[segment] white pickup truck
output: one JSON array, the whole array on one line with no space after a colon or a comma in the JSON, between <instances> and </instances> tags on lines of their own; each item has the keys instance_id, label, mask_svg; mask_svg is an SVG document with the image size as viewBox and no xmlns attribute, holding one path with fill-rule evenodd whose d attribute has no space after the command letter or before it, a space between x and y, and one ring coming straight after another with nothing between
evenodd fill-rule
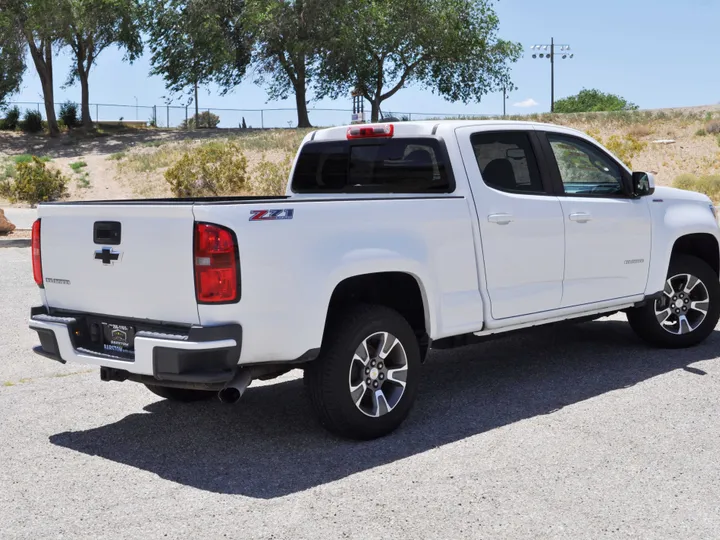
<instances>
[{"instance_id":1,"label":"white pickup truck","mask_svg":"<svg viewBox=\"0 0 720 540\"><path fill-rule=\"evenodd\" d=\"M323 425L337 434L358 439L382 436L399 426L411 409L428 349L466 345L496 335L566 320L588 320L623 311L637 334L655 347L688 347L703 341L713 330L720 314L720 233L713 205L705 195L655 186L652 174L632 171L585 134L554 125L494 121L445 121L345 126L314 131L303 140L292 169L286 196L60 203L40 204L32 238L33 270L43 304L32 309L30 325L39 335L38 353L57 361L99 365L103 381L138 381L163 398L190 401L219 396L223 402L236 402L253 379L272 378L295 368L303 368L310 398Z\"/></svg>"}]
</instances>

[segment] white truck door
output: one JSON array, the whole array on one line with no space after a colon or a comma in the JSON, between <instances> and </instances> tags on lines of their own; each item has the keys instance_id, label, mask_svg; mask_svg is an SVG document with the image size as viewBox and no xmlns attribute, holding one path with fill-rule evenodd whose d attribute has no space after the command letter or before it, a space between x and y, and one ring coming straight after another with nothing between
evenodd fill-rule
<instances>
[{"instance_id":1,"label":"white truck door","mask_svg":"<svg viewBox=\"0 0 720 540\"><path fill-rule=\"evenodd\" d=\"M651 246L651 216L646 199L632 199L623 188L623 169L609 154L589 141L571 135L549 132L537 132L549 156L551 170L562 207L566 233L565 272L561 308L644 294L648 278Z\"/></svg>"},{"instance_id":2,"label":"white truck door","mask_svg":"<svg viewBox=\"0 0 720 540\"><path fill-rule=\"evenodd\" d=\"M501 319L557 309L561 303L564 260L564 226L561 206L557 197L552 194L550 179L543 174L537 157L539 150L538 140L533 130L494 126L489 130L478 126L458 128L456 132L478 215L481 240L481 251L485 272L485 281L490 301L492 319Z\"/></svg>"}]
</instances>

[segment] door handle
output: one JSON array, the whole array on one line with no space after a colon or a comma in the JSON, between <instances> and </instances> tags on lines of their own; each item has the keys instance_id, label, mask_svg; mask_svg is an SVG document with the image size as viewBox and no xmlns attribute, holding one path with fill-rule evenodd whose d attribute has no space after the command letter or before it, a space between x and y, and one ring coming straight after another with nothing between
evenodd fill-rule
<instances>
[{"instance_id":1,"label":"door handle","mask_svg":"<svg viewBox=\"0 0 720 540\"><path fill-rule=\"evenodd\" d=\"M496 223L502 225L510 224L513 220L513 216L511 214L503 213L499 213L497 214L492 214L488 215L488 221L491 223Z\"/></svg>"},{"instance_id":2,"label":"door handle","mask_svg":"<svg viewBox=\"0 0 720 540\"><path fill-rule=\"evenodd\" d=\"M592 219L591 214L584 212L580 212L576 213L571 213L569 216L569 220L581 223L585 223L591 220Z\"/></svg>"}]
</instances>

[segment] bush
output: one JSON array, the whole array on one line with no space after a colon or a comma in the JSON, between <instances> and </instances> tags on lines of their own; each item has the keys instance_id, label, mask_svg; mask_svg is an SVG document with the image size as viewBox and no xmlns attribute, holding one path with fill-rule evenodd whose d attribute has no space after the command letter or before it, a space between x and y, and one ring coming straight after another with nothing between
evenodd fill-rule
<instances>
[{"instance_id":1,"label":"bush","mask_svg":"<svg viewBox=\"0 0 720 540\"><path fill-rule=\"evenodd\" d=\"M693 190L698 180L696 176L692 174L682 174L675 178L672 184L675 188L686 190Z\"/></svg>"},{"instance_id":2,"label":"bush","mask_svg":"<svg viewBox=\"0 0 720 540\"><path fill-rule=\"evenodd\" d=\"M13 130L17 129L20 117L20 110L16 105L7 111L4 119L2 129L7 130Z\"/></svg>"},{"instance_id":3,"label":"bush","mask_svg":"<svg viewBox=\"0 0 720 540\"><path fill-rule=\"evenodd\" d=\"M643 138L652 135L652 131L649 126L643 125L636 125L630 129L626 134L637 139Z\"/></svg>"},{"instance_id":4,"label":"bush","mask_svg":"<svg viewBox=\"0 0 720 540\"><path fill-rule=\"evenodd\" d=\"M698 177L691 174L682 174L673 180L673 187L680 189L690 190L702 193L708 196L717 204L720 200L720 175L713 175Z\"/></svg>"},{"instance_id":5,"label":"bush","mask_svg":"<svg viewBox=\"0 0 720 540\"><path fill-rule=\"evenodd\" d=\"M255 168L252 173L252 177L250 181L251 189L253 195L262 196L276 196L285 194L292 163L291 156L287 156L282 162L273 162L265 160L264 155L262 160Z\"/></svg>"},{"instance_id":6,"label":"bush","mask_svg":"<svg viewBox=\"0 0 720 540\"><path fill-rule=\"evenodd\" d=\"M562 99L555 102L554 112L561 113L597 112L606 111L633 111L639 108L636 104L629 102L625 99L619 96L599 91L595 89L584 89L576 95Z\"/></svg>"},{"instance_id":7,"label":"bush","mask_svg":"<svg viewBox=\"0 0 720 540\"><path fill-rule=\"evenodd\" d=\"M80 123L78 117L78 104L67 100L66 102L62 104L59 114L59 119L70 129L80 126Z\"/></svg>"},{"instance_id":8,"label":"bush","mask_svg":"<svg viewBox=\"0 0 720 540\"><path fill-rule=\"evenodd\" d=\"M244 189L247 178L247 161L238 143L232 142L211 142L186 152L179 161L165 172L165 179L171 185L171 190L176 197L222 196L238 194Z\"/></svg>"},{"instance_id":9,"label":"bush","mask_svg":"<svg viewBox=\"0 0 720 540\"><path fill-rule=\"evenodd\" d=\"M6 179L0 183L0 195L6 197L13 203L20 201L35 205L40 202L56 200L66 196L68 180L59 171L47 168L46 164L37 157L33 157L31 162L21 162L17 164L13 179Z\"/></svg>"},{"instance_id":10,"label":"bush","mask_svg":"<svg viewBox=\"0 0 720 540\"><path fill-rule=\"evenodd\" d=\"M720 134L720 120L716 120L714 121L708 122L705 128L706 131L711 134Z\"/></svg>"},{"instance_id":11,"label":"bush","mask_svg":"<svg viewBox=\"0 0 720 540\"><path fill-rule=\"evenodd\" d=\"M695 136L699 137L703 137L707 135L707 131L704 129L700 129L696 131Z\"/></svg>"},{"instance_id":12,"label":"bush","mask_svg":"<svg viewBox=\"0 0 720 540\"><path fill-rule=\"evenodd\" d=\"M23 117L22 126L22 130L27 133L38 133L42 131L43 125L41 113L35 110L26 110L26 111Z\"/></svg>"},{"instance_id":13,"label":"bush","mask_svg":"<svg viewBox=\"0 0 720 540\"><path fill-rule=\"evenodd\" d=\"M618 135L612 135L604 142L598 135L592 134L591 136L604 146L629 168L632 169L632 160L647 147L647 142L641 141L629 133L623 137Z\"/></svg>"},{"instance_id":14,"label":"bush","mask_svg":"<svg viewBox=\"0 0 720 540\"><path fill-rule=\"evenodd\" d=\"M204 111L198 115L194 115L186 121L182 121L181 128L185 129L208 128L216 129L220 122L219 116L208 111Z\"/></svg>"}]
</instances>

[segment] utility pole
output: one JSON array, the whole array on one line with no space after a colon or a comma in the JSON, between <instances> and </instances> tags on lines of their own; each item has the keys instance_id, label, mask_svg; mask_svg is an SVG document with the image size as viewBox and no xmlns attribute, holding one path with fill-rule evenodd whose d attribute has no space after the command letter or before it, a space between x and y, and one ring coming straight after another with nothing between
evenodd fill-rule
<instances>
[{"instance_id":1,"label":"utility pole","mask_svg":"<svg viewBox=\"0 0 720 540\"><path fill-rule=\"evenodd\" d=\"M542 59L546 58L550 59L551 67L551 112L554 112L555 96L555 60L557 56L563 59L570 59L574 58L574 53L570 53L571 49L570 45L565 44L561 45L556 45L554 42L554 38L551 38L551 44L532 45L530 49L537 51L551 51L548 53L532 53L532 59ZM559 52L555 51L559 46Z\"/></svg>"}]
</instances>

